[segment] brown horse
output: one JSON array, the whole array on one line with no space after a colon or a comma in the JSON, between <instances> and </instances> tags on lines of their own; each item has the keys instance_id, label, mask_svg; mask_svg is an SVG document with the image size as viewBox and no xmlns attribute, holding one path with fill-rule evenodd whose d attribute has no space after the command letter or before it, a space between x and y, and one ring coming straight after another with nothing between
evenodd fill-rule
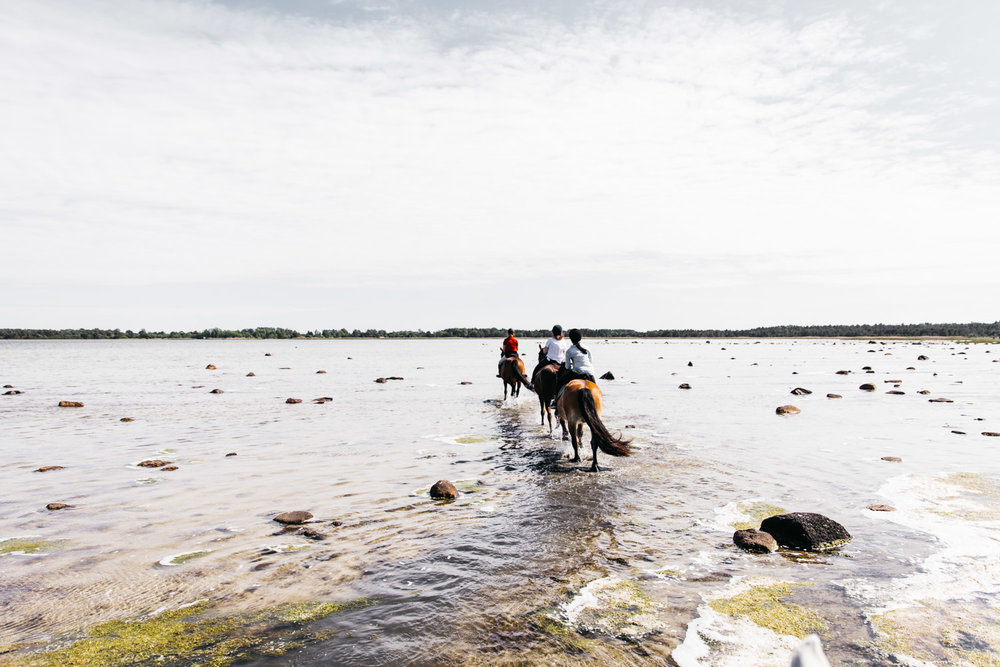
<instances>
[{"instance_id":1,"label":"brown horse","mask_svg":"<svg viewBox=\"0 0 1000 667\"><path fill-rule=\"evenodd\" d=\"M501 366L500 375L504 385L504 400L506 400L508 391L508 384L510 387L510 393L512 397L518 397L521 384L533 391L532 383L525 376L525 372L523 363L519 357L509 357L504 360Z\"/></svg>"},{"instance_id":2,"label":"brown horse","mask_svg":"<svg viewBox=\"0 0 1000 667\"><path fill-rule=\"evenodd\" d=\"M533 384L540 403L541 425L544 426L547 417L551 435L553 428L553 423L550 405L556 394L557 378L559 365L555 362L548 360L546 350L543 346L539 346L538 363L544 365L537 371L532 379Z\"/></svg>"},{"instance_id":3,"label":"brown horse","mask_svg":"<svg viewBox=\"0 0 1000 667\"><path fill-rule=\"evenodd\" d=\"M580 462L579 448L583 432L583 424L586 423L591 432L591 442L593 454L593 463L589 471L598 472L597 455L598 447L607 454L614 456L629 456L632 452L629 446L630 441L611 435L600 418L602 403L602 392L595 383L584 380L573 380L567 383L557 403L557 416L571 435L574 452L573 462Z\"/></svg>"}]
</instances>

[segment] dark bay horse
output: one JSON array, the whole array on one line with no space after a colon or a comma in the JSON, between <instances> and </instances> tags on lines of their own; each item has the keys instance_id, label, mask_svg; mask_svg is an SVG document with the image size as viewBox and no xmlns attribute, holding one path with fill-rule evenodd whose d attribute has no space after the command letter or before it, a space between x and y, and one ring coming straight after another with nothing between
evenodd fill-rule
<instances>
[{"instance_id":1,"label":"dark bay horse","mask_svg":"<svg viewBox=\"0 0 1000 667\"><path fill-rule=\"evenodd\" d=\"M508 384L510 388L511 397L519 396L520 385L523 385L533 392L533 388L531 383L525 376L525 372L523 363L519 357L509 357L504 360L501 366L500 375L504 385L504 400L506 400L508 391Z\"/></svg>"},{"instance_id":2,"label":"dark bay horse","mask_svg":"<svg viewBox=\"0 0 1000 667\"><path fill-rule=\"evenodd\" d=\"M537 371L532 379L532 383L539 398L541 418L541 425L544 426L547 417L551 435L553 428L552 412L550 405L556 394L557 378L559 365L555 362L548 360L546 350L543 346L539 346L538 363L544 365Z\"/></svg>"},{"instance_id":3,"label":"dark bay horse","mask_svg":"<svg viewBox=\"0 0 1000 667\"><path fill-rule=\"evenodd\" d=\"M580 462L579 447L582 438L583 426L585 422L591 431L591 441L593 456L593 461L590 471L595 472L599 471L597 460L598 449L612 456L627 456L631 454L630 441L611 435L600 418L602 403L602 392L595 383L585 380L571 380L565 387L557 403L557 416L571 435L574 452L573 462Z\"/></svg>"}]
</instances>

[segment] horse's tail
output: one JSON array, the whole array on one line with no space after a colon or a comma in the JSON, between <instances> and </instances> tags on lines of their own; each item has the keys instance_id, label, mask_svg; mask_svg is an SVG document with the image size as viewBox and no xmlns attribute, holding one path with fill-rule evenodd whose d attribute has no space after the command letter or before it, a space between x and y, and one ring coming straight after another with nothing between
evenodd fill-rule
<instances>
[{"instance_id":1,"label":"horse's tail","mask_svg":"<svg viewBox=\"0 0 1000 667\"><path fill-rule=\"evenodd\" d=\"M521 365L518 358L514 357L510 357L506 363L517 380L530 391L535 391L531 381L529 380L521 369Z\"/></svg>"},{"instance_id":2,"label":"horse's tail","mask_svg":"<svg viewBox=\"0 0 1000 667\"><path fill-rule=\"evenodd\" d=\"M632 453L629 440L625 440L618 436L612 436L603 423L598 415L592 392L588 386L580 390L580 406L584 419L591 431L593 440L604 453L614 456L628 456Z\"/></svg>"}]
</instances>

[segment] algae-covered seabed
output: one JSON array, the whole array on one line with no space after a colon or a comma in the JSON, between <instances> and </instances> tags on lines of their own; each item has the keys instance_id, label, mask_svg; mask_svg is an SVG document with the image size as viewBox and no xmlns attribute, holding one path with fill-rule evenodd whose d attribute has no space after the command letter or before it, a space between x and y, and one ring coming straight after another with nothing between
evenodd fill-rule
<instances>
[{"instance_id":1,"label":"algae-covered seabed","mask_svg":"<svg viewBox=\"0 0 1000 667\"><path fill-rule=\"evenodd\" d=\"M540 427L533 394L502 404L481 342L461 341L250 342L203 344L188 340L174 345L84 344L0 347L0 358L28 400L0 404L3 451L0 485L18 492L0 501L0 661L18 664L227 664L235 661L364 664L785 664L799 636L817 631L833 664L996 664L998 468L982 430L999 430L992 346L828 341L593 342L598 362L620 378L604 385L607 423L634 440L636 455L623 460L601 455L602 472L594 476L567 462L560 443ZM731 533L780 511L819 511L847 525L855 540L830 554L746 555L731 545ZM271 517L288 509L310 509L322 542L279 532ZM433 502L426 491L440 477L455 481L464 494L455 502ZM868 380L906 389L906 396L860 393L856 385ZM285 406L285 396L335 396L330 404ZM135 467L144 458L171 460L179 469L168 473ZM71 413L50 406L65 398L83 398L88 407ZM803 411L789 419L774 415L774 406L792 401ZM954 404L929 404L918 388L956 399ZM408 378L381 386L371 379L395 372ZM898 507L892 514L865 510L876 501ZM812 396L788 397L796 385L813 389ZM47 512L51 501L69 502L72 508ZM64 464L64 470L34 473L45 464ZM887 453L903 457L902 464L880 461Z\"/></svg>"}]
</instances>

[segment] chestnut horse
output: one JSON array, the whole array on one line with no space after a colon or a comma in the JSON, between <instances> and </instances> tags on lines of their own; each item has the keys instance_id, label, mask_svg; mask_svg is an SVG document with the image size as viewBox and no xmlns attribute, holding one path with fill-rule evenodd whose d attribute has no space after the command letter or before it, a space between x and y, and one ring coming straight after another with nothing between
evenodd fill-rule
<instances>
[{"instance_id":1,"label":"chestnut horse","mask_svg":"<svg viewBox=\"0 0 1000 667\"><path fill-rule=\"evenodd\" d=\"M597 460L598 449L612 456L629 456L632 452L629 446L630 441L611 435L600 418L602 403L602 392L595 383L584 380L572 380L566 384L557 402L557 416L571 435L574 452L573 462L580 462L579 447L583 432L583 426L585 422L590 429L593 461L590 471L595 472L599 471Z\"/></svg>"},{"instance_id":2,"label":"chestnut horse","mask_svg":"<svg viewBox=\"0 0 1000 667\"><path fill-rule=\"evenodd\" d=\"M544 365L537 371L532 379L533 384L540 403L541 425L544 426L547 417L551 435L553 428L553 423L550 405L556 394L557 379L559 366L557 362L549 360L544 346L539 346L538 363Z\"/></svg>"},{"instance_id":3,"label":"chestnut horse","mask_svg":"<svg viewBox=\"0 0 1000 667\"><path fill-rule=\"evenodd\" d=\"M518 397L521 384L533 391L532 383L525 376L525 372L523 363L519 357L509 357L504 360L501 366L500 375L504 385L504 400L506 400L508 391L508 384L510 387L510 393L512 397Z\"/></svg>"}]
</instances>

